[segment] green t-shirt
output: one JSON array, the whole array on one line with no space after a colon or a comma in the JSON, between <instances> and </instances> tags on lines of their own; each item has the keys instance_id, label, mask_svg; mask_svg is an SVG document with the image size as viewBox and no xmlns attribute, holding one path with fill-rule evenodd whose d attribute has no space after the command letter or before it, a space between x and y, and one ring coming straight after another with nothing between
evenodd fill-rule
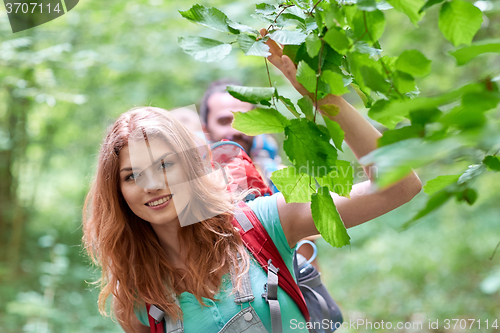
<instances>
[{"instance_id":1,"label":"green t-shirt","mask_svg":"<svg viewBox=\"0 0 500 333\"><path fill-rule=\"evenodd\" d=\"M191 293L185 292L178 296L183 315L184 333L216 333L237 313L241 310L241 305L234 303L234 295L229 295L232 290L232 285L229 273L223 276L220 291L216 296L216 302L203 298L208 307L203 307ZM293 256L294 250L289 247L280 222L277 207L277 194L271 196L261 197L247 203L259 219L272 239L293 277L295 278L293 267ZM250 277L252 290L256 300L251 303L267 330L272 333L269 306L261 296L264 292L264 285L267 281L267 273L251 255ZM300 330L296 327L305 327L305 320L296 304L282 289L278 287L278 298L281 310L283 327L283 332L308 333L307 329ZM143 325L149 326L146 309L145 306L136 310L136 314ZM248 303L244 303L243 308L248 307Z\"/></svg>"}]
</instances>

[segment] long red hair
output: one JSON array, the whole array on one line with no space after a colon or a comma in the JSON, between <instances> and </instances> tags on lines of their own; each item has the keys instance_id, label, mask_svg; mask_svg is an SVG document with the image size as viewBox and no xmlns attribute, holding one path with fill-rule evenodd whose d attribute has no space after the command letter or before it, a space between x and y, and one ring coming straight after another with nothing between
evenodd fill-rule
<instances>
[{"instance_id":1,"label":"long red hair","mask_svg":"<svg viewBox=\"0 0 500 333\"><path fill-rule=\"evenodd\" d=\"M111 293L122 311L123 325L132 330L130 317L134 315L134 308L148 303L157 305L175 320L182 317L181 309L174 303L172 292L179 294L186 290L194 294L200 303L204 305L201 294L213 300L217 291L207 287L207 281L216 286L220 285L221 277L229 267L233 267L237 283L235 289L241 288L241 277L249 268L249 258L238 232L231 224L234 207L230 194L218 182L212 182L206 177L189 177L196 180L194 192L197 196L192 200L202 200L205 208L212 212L212 218L180 228L178 237L181 244L187 248L186 270L180 270L174 267L160 245L157 237L150 223L138 217L130 210L121 193L119 183L119 156L121 149L127 145L131 134L140 129L150 135L164 138L179 155L187 173L199 173L199 168L189 167L189 161L201 158L194 147L195 135L187 130L163 109L149 107L133 108L121 115L109 129L100 150L96 174L85 202L83 216L83 243L92 260L101 267L102 275L100 280L101 290L99 297L99 308L102 314L106 314L106 301ZM243 259L243 265L238 265L238 253ZM201 205L192 206L188 205L187 209ZM182 280L184 288L179 285Z\"/></svg>"}]
</instances>

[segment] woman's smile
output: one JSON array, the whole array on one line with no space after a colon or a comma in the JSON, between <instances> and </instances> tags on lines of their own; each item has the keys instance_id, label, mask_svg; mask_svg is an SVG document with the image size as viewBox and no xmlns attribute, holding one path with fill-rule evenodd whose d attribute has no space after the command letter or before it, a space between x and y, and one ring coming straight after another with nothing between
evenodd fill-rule
<instances>
[{"instance_id":1,"label":"woman's smile","mask_svg":"<svg viewBox=\"0 0 500 333\"><path fill-rule=\"evenodd\" d=\"M174 195L170 194L168 195L162 196L158 198L155 198L147 202L145 205L152 209L157 210L159 210L165 208L170 202L173 196Z\"/></svg>"}]
</instances>

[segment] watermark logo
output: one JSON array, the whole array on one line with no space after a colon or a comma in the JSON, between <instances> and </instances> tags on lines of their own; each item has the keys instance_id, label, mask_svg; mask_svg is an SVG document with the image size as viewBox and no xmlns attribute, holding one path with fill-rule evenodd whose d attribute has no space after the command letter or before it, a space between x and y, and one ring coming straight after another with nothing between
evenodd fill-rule
<instances>
[{"instance_id":1,"label":"watermark logo","mask_svg":"<svg viewBox=\"0 0 500 333\"><path fill-rule=\"evenodd\" d=\"M53 20L65 14L75 7L78 4L79 0L4 0L4 3L13 33L19 32L25 30L35 27Z\"/></svg>"}]
</instances>

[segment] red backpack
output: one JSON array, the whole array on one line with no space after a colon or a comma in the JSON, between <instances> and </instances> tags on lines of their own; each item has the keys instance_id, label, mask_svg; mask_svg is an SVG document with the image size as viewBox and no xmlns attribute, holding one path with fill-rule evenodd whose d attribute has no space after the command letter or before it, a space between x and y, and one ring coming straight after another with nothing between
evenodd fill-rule
<instances>
[{"instance_id":1,"label":"red backpack","mask_svg":"<svg viewBox=\"0 0 500 333\"><path fill-rule=\"evenodd\" d=\"M281 317L277 318L276 311L273 311L273 307L279 306L277 302L277 284L295 301L306 321L310 320L309 311L302 293L271 238L254 213L245 203L241 202L237 205L242 209L236 213L232 223L238 229L244 244L268 274L268 280L266 297L271 309L271 319L273 327L277 322L281 327ZM258 196L272 195L272 191L264 182L251 160L239 144L229 141L221 141L212 145L212 161L225 168L232 178L228 185L228 190L232 192L250 189L257 189L260 193L253 195L247 196L246 200L250 200ZM154 305L146 304L151 333L164 333L164 312Z\"/></svg>"}]
</instances>

